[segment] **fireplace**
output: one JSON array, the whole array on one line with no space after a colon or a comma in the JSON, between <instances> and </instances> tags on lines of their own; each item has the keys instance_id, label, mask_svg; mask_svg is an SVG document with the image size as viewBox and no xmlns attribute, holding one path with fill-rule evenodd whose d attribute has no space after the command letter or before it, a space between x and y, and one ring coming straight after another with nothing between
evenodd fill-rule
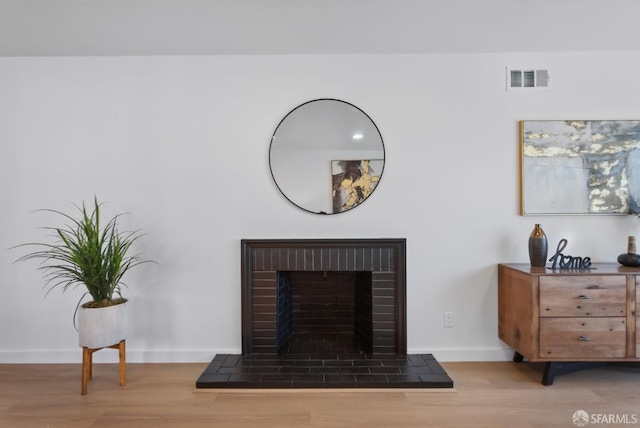
<instances>
[{"instance_id":1,"label":"fireplace","mask_svg":"<svg viewBox=\"0 0 640 428\"><path fill-rule=\"evenodd\" d=\"M358 343L362 351L374 355L406 355L406 291L405 262L406 239L300 239L252 240L244 239L242 243L242 356L262 354L275 355L281 353L288 342L305 334L316 335L352 335Z\"/></svg>"},{"instance_id":2,"label":"fireplace","mask_svg":"<svg viewBox=\"0 0 640 428\"><path fill-rule=\"evenodd\" d=\"M406 239L303 239L241 240L242 328L242 355L217 354L195 383L198 388L453 388L453 381L431 354L407 354L406 331ZM330 345L344 346L344 342L329 342L322 338L328 335L349 337L358 344L355 353L349 345L344 352L323 346ZM300 335L309 335L310 339L300 340ZM292 348L299 348L290 354Z\"/></svg>"}]
</instances>

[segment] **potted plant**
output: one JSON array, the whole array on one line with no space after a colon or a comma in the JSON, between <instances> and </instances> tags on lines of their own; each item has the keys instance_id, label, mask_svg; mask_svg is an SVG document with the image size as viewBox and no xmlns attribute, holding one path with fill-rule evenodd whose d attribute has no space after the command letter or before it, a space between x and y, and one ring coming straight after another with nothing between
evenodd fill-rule
<instances>
[{"instance_id":1,"label":"potted plant","mask_svg":"<svg viewBox=\"0 0 640 428\"><path fill-rule=\"evenodd\" d=\"M47 294L57 287L64 292L70 288L86 287L86 292L78 302L77 313L77 324L80 346L94 349L113 346L126 338L126 300L122 295L123 277L130 269L149 261L140 259L139 254L130 254L131 246L141 235L138 230L131 232L119 232L117 222L121 213L102 223L100 204L95 196L92 211L88 210L83 202L82 207L76 206L80 212L78 218L62 212L50 209L38 210L58 214L68 221L64 227L46 227L45 229L53 232L53 243L28 243L17 246L37 248L36 250L19 258L18 261L41 260L42 264L38 269L43 271L46 282ZM81 305L82 300L88 293L93 300Z\"/></svg>"}]
</instances>

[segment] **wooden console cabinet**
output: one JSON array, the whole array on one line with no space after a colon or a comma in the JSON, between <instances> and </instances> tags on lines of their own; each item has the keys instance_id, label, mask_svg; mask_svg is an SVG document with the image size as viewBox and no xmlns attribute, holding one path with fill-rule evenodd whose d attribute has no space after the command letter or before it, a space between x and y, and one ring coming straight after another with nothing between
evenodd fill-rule
<instances>
[{"instance_id":1,"label":"wooden console cabinet","mask_svg":"<svg viewBox=\"0 0 640 428\"><path fill-rule=\"evenodd\" d=\"M525 358L530 361L547 363L542 383L546 385L553 384L553 376L595 364L616 363L637 364L640 360L640 268L628 268L615 263L592 264L590 269L555 270L523 264L498 264L498 304L499 338L515 350L514 361L521 361Z\"/></svg>"}]
</instances>

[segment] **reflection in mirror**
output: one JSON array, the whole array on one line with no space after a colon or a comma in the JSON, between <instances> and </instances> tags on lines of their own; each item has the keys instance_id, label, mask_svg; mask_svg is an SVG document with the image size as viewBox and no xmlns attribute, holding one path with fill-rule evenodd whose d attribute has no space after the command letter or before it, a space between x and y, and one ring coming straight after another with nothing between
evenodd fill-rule
<instances>
[{"instance_id":1,"label":"reflection in mirror","mask_svg":"<svg viewBox=\"0 0 640 428\"><path fill-rule=\"evenodd\" d=\"M373 191L382 175L385 155L382 137L376 125L367 114L352 104L337 99L317 99L305 103L295 108L285 116L277 127L272 138L269 154L271 173L278 188L287 199L300 208L313 213L332 214L347 211L361 204Z\"/></svg>"}]
</instances>

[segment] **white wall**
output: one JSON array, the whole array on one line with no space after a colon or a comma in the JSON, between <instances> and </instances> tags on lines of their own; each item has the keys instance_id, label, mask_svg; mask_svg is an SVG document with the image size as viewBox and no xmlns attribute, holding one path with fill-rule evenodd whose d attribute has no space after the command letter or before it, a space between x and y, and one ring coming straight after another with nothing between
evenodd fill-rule
<instances>
[{"instance_id":1,"label":"white wall","mask_svg":"<svg viewBox=\"0 0 640 428\"><path fill-rule=\"evenodd\" d=\"M4 248L44 237L40 226L51 224L52 217L31 211L44 207L65 210L95 195L107 202L106 213L131 212L122 225L148 232L137 248L160 265L146 265L129 277L128 297L132 300L133 330L127 346L129 362L206 362L219 352L240 353L240 238L408 238L408 352L431 352L441 361L509 359L511 353L497 337L497 262L528 262L527 239L535 223L542 223L553 249L561 237L570 240L566 253L591 257L596 262L613 261L626 249L626 238L640 230L636 217L553 216L519 217L518 119L638 119L640 52L587 53L306 56L99 57L0 58L0 241ZM277 191L268 168L268 147L273 130L285 114L304 101L322 97L343 99L360 107L377 123L386 144L385 174L375 193L364 205L348 213L331 216L312 215L293 206ZM12 264L21 251L0 251L0 362L80 362L72 317L80 289L63 295L55 291L44 300L43 279L33 263ZM505 91L505 66L542 66L551 70L552 91L519 93ZM443 328L443 311L455 312L455 328Z\"/></svg>"}]
</instances>

